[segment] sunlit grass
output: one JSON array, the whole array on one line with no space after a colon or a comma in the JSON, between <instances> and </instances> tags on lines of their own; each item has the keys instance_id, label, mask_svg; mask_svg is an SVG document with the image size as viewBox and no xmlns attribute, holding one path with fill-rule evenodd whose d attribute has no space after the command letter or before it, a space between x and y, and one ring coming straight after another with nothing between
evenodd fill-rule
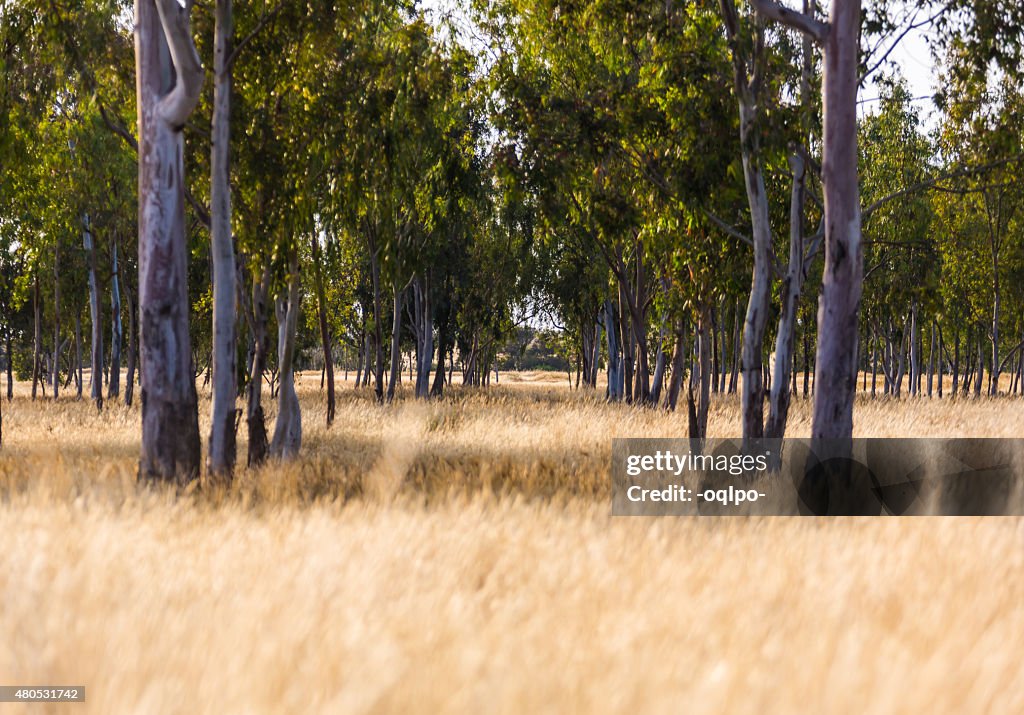
<instances>
[{"instance_id":1,"label":"sunlit grass","mask_svg":"<svg viewBox=\"0 0 1024 715\"><path fill-rule=\"evenodd\" d=\"M596 395L566 391L566 375L506 375L490 390L454 390L442 401L380 406L339 379L338 420L327 430L318 374L300 380L305 432L302 460L240 472L228 491L202 489L182 495L135 486L139 409L110 404L100 415L88 401L29 401L21 384L15 402L3 404L4 441L0 461L0 672L4 683L86 685L87 703L59 707L84 713L619 712L1024 712L1024 527L1020 519L611 518L608 474L611 437L686 435L685 410L676 414L606 404ZM1019 436L1024 426L1019 399L859 400L856 432L874 436ZM713 402L708 432L718 437L739 434L738 398L722 396ZM808 436L810 402L794 402L791 435ZM201 432L207 432L208 395L201 394Z\"/></svg>"}]
</instances>

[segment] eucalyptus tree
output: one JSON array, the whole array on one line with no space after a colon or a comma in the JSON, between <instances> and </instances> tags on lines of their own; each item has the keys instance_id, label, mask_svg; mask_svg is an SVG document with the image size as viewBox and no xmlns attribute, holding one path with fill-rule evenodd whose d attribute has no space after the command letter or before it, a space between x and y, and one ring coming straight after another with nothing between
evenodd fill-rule
<instances>
[{"instance_id":1,"label":"eucalyptus tree","mask_svg":"<svg viewBox=\"0 0 1024 715\"><path fill-rule=\"evenodd\" d=\"M142 379L142 436L139 478L187 483L198 476L200 461L197 404L190 340L187 274L188 254L185 236L183 129L199 99L204 75L191 35L189 19L192 0L136 0L135 15L139 165L139 300Z\"/></svg>"},{"instance_id":2,"label":"eucalyptus tree","mask_svg":"<svg viewBox=\"0 0 1024 715\"><path fill-rule=\"evenodd\" d=\"M824 217L824 269L819 307L812 436L816 439L845 439L852 436L854 397L857 373L858 314L863 282L863 248L861 242L861 212L857 160L857 95L859 83L859 47L862 16L860 0L832 0L827 21L819 19L811 12L798 12L771 0L750 0L760 16L801 32L820 46L822 54L822 174Z\"/></svg>"}]
</instances>

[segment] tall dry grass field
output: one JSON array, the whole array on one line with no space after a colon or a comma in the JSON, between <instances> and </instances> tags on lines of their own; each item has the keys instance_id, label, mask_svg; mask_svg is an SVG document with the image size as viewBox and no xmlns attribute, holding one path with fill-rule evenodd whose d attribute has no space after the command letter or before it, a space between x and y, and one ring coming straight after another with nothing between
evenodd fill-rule
<instances>
[{"instance_id":1,"label":"tall dry grass field","mask_svg":"<svg viewBox=\"0 0 1024 715\"><path fill-rule=\"evenodd\" d=\"M341 381L337 423L326 430L318 375L300 380L305 432L302 461L241 472L230 491L177 494L137 489L138 412L115 405L98 415L88 402L29 402L24 387L4 411L0 480L0 684L86 685L86 704L0 706L0 712L147 713L580 712L1024 712L1024 524L1018 519L611 518L609 461L611 437L685 435L685 416L613 405L567 390L564 376L509 375L489 391L456 391L440 403L379 406ZM1015 399L918 400L858 402L857 433L875 436L1021 436L1024 406ZM722 397L712 405L709 433L733 437L740 430L737 401ZM809 403L796 401L791 434L809 434Z\"/></svg>"}]
</instances>

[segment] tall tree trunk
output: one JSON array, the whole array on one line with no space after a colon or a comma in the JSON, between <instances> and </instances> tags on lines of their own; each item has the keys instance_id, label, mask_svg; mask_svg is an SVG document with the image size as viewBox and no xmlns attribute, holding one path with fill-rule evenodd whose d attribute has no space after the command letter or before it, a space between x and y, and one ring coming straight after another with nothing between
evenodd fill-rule
<instances>
[{"instance_id":1,"label":"tall tree trunk","mask_svg":"<svg viewBox=\"0 0 1024 715\"><path fill-rule=\"evenodd\" d=\"M93 237L88 215L84 219L83 243L87 256L89 298L90 302L91 337L91 398L95 403L98 410L102 409L103 401L103 350L102 323L97 272L97 263Z\"/></svg>"},{"instance_id":2,"label":"tall tree trunk","mask_svg":"<svg viewBox=\"0 0 1024 715\"><path fill-rule=\"evenodd\" d=\"M624 383L623 360L620 339L621 332L619 328L618 314L611 301L607 300L604 306L606 328L605 332L608 352L607 384L608 400L613 401L621 401L624 396Z\"/></svg>"},{"instance_id":3,"label":"tall tree trunk","mask_svg":"<svg viewBox=\"0 0 1024 715\"><path fill-rule=\"evenodd\" d=\"M696 414L696 434L691 433L691 437L696 437L703 440L707 435L707 427L710 399L710 383L712 376L710 356L710 310L706 306L702 311L698 321L697 339L698 343L699 390Z\"/></svg>"},{"instance_id":4,"label":"tall tree trunk","mask_svg":"<svg viewBox=\"0 0 1024 715\"><path fill-rule=\"evenodd\" d=\"M267 303L270 281L270 266L268 261L260 277L253 276L253 280L249 316L253 344L252 349L253 356L246 389L246 414L248 438L247 464L251 467L260 466L267 458L268 444L264 411L262 405L262 391L263 375L266 367L268 343L267 328Z\"/></svg>"},{"instance_id":5,"label":"tall tree trunk","mask_svg":"<svg viewBox=\"0 0 1024 715\"><path fill-rule=\"evenodd\" d=\"M119 267L117 248L116 234L111 246L112 265L111 286L111 351L109 371L108 398L112 400L120 396L120 375L122 331Z\"/></svg>"},{"instance_id":6,"label":"tall tree trunk","mask_svg":"<svg viewBox=\"0 0 1024 715\"><path fill-rule=\"evenodd\" d=\"M684 322L680 320L676 322L675 335L675 345L674 345L670 386L666 400L666 407L671 411L676 411L678 399L684 376L687 351L685 337L686 332Z\"/></svg>"},{"instance_id":7,"label":"tall tree trunk","mask_svg":"<svg viewBox=\"0 0 1024 715\"><path fill-rule=\"evenodd\" d=\"M76 314L75 323L75 342L76 364L75 372L76 374L76 399L81 400L83 393L83 359L81 329L81 316Z\"/></svg>"},{"instance_id":8,"label":"tall tree trunk","mask_svg":"<svg viewBox=\"0 0 1024 715\"><path fill-rule=\"evenodd\" d=\"M129 333L126 378L124 393L124 402L126 406L131 406L133 402L136 377L137 355L138 348L137 343L137 328L136 310L131 290L126 285L125 294L127 304L129 324Z\"/></svg>"},{"instance_id":9,"label":"tall tree trunk","mask_svg":"<svg viewBox=\"0 0 1024 715\"><path fill-rule=\"evenodd\" d=\"M393 314L390 353L390 365L386 401L391 402L394 397L401 367L401 354L400 350L401 334L401 320L406 290L394 283L393 288Z\"/></svg>"},{"instance_id":10,"label":"tall tree trunk","mask_svg":"<svg viewBox=\"0 0 1024 715\"><path fill-rule=\"evenodd\" d=\"M52 372L50 376L52 383L53 397L55 401L59 398L60 383L59 373L60 331L61 316L60 307L60 281L59 268L60 264L59 249L59 241L55 241L54 258L54 330Z\"/></svg>"},{"instance_id":11,"label":"tall tree trunk","mask_svg":"<svg viewBox=\"0 0 1024 715\"><path fill-rule=\"evenodd\" d=\"M41 310L41 299L38 273L34 274L33 301L34 327L33 357L32 378L32 388L31 395L33 402L37 397L37 386L41 376L40 368L41 364L42 341Z\"/></svg>"},{"instance_id":12,"label":"tall tree trunk","mask_svg":"<svg viewBox=\"0 0 1024 715\"><path fill-rule=\"evenodd\" d=\"M804 201L805 162L799 154L794 152L788 159L793 176L790 210L790 247L789 264L782 288L782 303L778 325L775 352L774 373L770 395L769 415L764 435L771 440L784 438L791 396L789 386L789 371L793 362L796 320L803 283L804 273L803 221Z\"/></svg>"},{"instance_id":13,"label":"tall tree trunk","mask_svg":"<svg viewBox=\"0 0 1024 715\"><path fill-rule=\"evenodd\" d=\"M633 400L633 388L634 356L631 323L628 313L627 300L623 280L619 279L619 324L620 340L623 356L623 376L624 398L627 404L631 404Z\"/></svg>"},{"instance_id":14,"label":"tall tree trunk","mask_svg":"<svg viewBox=\"0 0 1024 715\"><path fill-rule=\"evenodd\" d=\"M930 340L929 357L927 371L927 395L930 399L933 395L933 382L936 353L936 330L933 322L930 331Z\"/></svg>"},{"instance_id":15,"label":"tall tree trunk","mask_svg":"<svg viewBox=\"0 0 1024 715\"><path fill-rule=\"evenodd\" d=\"M430 388L431 364L433 356L433 317L430 272L413 282L414 304L414 331L416 335L416 358L415 397L423 399L430 397Z\"/></svg>"},{"instance_id":16,"label":"tall tree trunk","mask_svg":"<svg viewBox=\"0 0 1024 715\"><path fill-rule=\"evenodd\" d=\"M861 0L833 0L823 51L823 147L822 180L824 187L825 238L825 263L818 320L818 336L815 360L815 389L811 436L816 439L847 439L852 438L859 308L863 278L863 257L858 173L857 122L858 61L861 17Z\"/></svg>"},{"instance_id":17,"label":"tall tree trunk","mask_svg":"<svg viewBox=\"0 0 1024 715\"><path fill-rule=\"evenodd\" d=\"M237 360L237 273L231 225L230 150L230 119L232 80L231 63L233 27L232 0L215 0L213 109L211 127L211 167L210 220L213 291L211 427L207 459L207 472L216 479L226 481L231 479L237 456L236 440Z\"/></svg>"},{"instance_id":18,"label":"tall tree trunk","mask_svg":"<svg viewBox=\"0 0 1024 715\"><path fill-rule=\"evenodd\" d=\"M740 349L741 331L739 301L737 300L734 305L733 315L734 319L732 338L732 363L731 372L728 389L728 394L735 394L738 388L738 379L740 363Z\"/></svg>"},{"instance_id":19,"label":"tall tree trunk","mask_svg":"<svg viewBox=\"0 0 1024 715\"><path fill-rule=\"evenodd\" d=\"M376 242L371 231L369 244L370 249L371 274L373 294L374 346L375 350L374 375L375 394L378 402L383 402L384 392L383 373L384 369L382 323L382 296L380 282L380 265L376 247Z\"/></svg>"},{"instance_id":20,"label":"tall tree trunk","mask_svg":"<svg viewBox=\"0 0 1024 715\"><path fill-rule=\"evenodd\" d=\"M326 294L324 289L320 242L318 236L314 235L311 240L312 256L318 315L321 343L324 355L324 377L327 387L327 405L326 424L329 428L335 419L335 396L334 369L330 335L327 318Z\"/></svg>"},{"instance_id":21,"label":"tall tree trunk","mask_svg":"<svg viewBox=\"0 0 1024 715\"><path fill-rule=\"evenodd\" d=\"M7 385L7 398L8 402L13 401L13 365L12 342L12 331L9 323L5 331L5 345L6 363ZM81 394L81 381L79 384L79 394ZM79 376L81 380L81 371L79 371Z\"/></svg>"},{"instance_id":22,"label":"tall tree trunk","mask_svg":"<svg viewBox=\"0 0 1024 715\"><path fill-rule=\"evenodd\" d=\"M909 391L911 396L918 395L917 384L917 380L920 368L920 358L918 348L918 332L917 309L916 302L912 304L910 318L909 354L910 358L910 369Z\"/></svg>"},{"instance_id":23,"label":"tall tree trunk","mask_svg":"<svg viewBox=\"0 0 1024 715\"><path fill-rule=\"evenodd\" d=\"M204 75L191 36L189 21L191 0L179 5L179 0L135 0L135 21L139 138L139 295L142 379L142 433L139 479L174 480L183 485L199 476L200 448L195 380L192 369L187 282L188 249L186 244L184 199L183 129L199 98Z\"/></svg>"},{"instance_id":24,"label":"tall tree trunk","mask_svg":"<svg viewBox=\"0 0 1024 715\"><path fill-rule=\"evenodd\" d=\"M302 432L301 411L294 384L294 361L299 309L299 287L300 279L298 274L297 251L293 250L290 261L287 293L278 295L275 303L278 326L278 363L279 367L278 412L270 448L271 455L281 459L286 459L296 457L301 446Z\"/></svg>"}]
</instances>

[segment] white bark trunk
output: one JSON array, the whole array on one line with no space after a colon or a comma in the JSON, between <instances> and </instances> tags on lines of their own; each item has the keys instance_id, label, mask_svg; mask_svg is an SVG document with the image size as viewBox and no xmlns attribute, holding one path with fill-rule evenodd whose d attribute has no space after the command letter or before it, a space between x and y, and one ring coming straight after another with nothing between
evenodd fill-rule
<instances>
[{"instance_id":1,"label":"white bark trunk","mask_svg":"<svg viewBox=\"0 0 1024 715\"><path fill-rule=\"evenodd\" d=\"M236 460L237 336L237 276L231 226L230 149L231 40L232 32L232 0L216 0L215 11L214 67L214 101L211 132L211 248L213 268L212 380L211 425L206 471L218 479L230 480Z\"/></svg>"},{"instance_id":2,"label":"white bark trunk","mask_svg":"<svg viewBox=\"0 0 1024 715\"><path fill-rule=\"evenodd\" d=\"M189 30L190 1L183 7L177 0L135 0L135 36L139 138L139 297L142 386L142 433L139 478L187 483L198 476L200 457L196 392L191 360L187 282L188 251L186 241L184 203L183 126L199 99L203 74Z\"/></svg>"}]
</instances>

